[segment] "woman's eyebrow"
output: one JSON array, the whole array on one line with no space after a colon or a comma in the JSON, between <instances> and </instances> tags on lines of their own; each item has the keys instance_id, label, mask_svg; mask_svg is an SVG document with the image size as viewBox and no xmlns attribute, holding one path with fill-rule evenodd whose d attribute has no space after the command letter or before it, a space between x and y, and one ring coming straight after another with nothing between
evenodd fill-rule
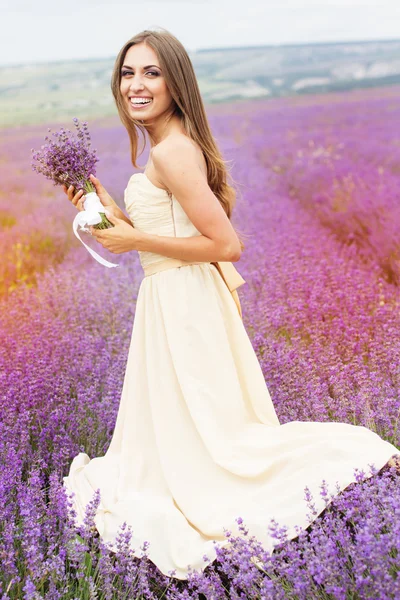
<instances>
[{"instance_id":1,"label":"woman's eyebrow","mask_svg":"<svg viewBox=\"0 0 400 600\"><path fill-rule=\"evenodd\" d=\"M143 70L145 70L152 67L156 67L160 69L161 68L156 65L150 65L142 67ZM133 70L133 68L129 66L125 65L124 64L121 68L121 69L125 68Z\"/></svg>"}]
</instances>

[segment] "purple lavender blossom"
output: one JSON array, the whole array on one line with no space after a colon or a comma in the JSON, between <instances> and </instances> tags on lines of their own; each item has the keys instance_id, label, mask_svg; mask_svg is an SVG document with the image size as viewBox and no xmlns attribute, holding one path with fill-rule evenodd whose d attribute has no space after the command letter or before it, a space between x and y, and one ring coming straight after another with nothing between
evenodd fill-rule
<instances>
[{"instance_id":1,"label":"purple lavender blossom","mask_svg":"<svg viewBox=\"0 0 400 600\"><path fill-rule=\"evenodd\" d=\"M201 573L194 573L187 582L169 580L148 560L132 556L129 528L122 525L114 554L89 527L84 537L76 535L61 480L78 450L97 457L107 450L114 426L121 392L138 287L143 275L139 263L128 254L120 256L125 268L102 272L104 285L98 286L99 265L72 246L65 229L42 219L42 207L54 205L57 189L47 194L44 179L28 173L20 190L15 184L39 130L35 127L20 136L11 130L2 132L0 173L5 194L0 197L0 254L5 258L0 266L0 295L10 288L9 297L0 297L0 598L95 598L94 586L99 598L158 598L186 600L190 598L280 600L342 598L400 598L400 479L388 470L344 490L298 539L286 541L284 524L272 522L270 529L280 542L272 556L245 533L245 522L238 538L227 532L231 547L218 549L216 559ZM400 115L398 87L375 90L323 97L291 98L209 107L211 124L225 154L236 161L234 178L242 184L245 196L234 211L234 222L252 234L238 267L249 284L239 290L246 325L282 423L292 420L336 420L369 426L396 445L400 445L400 342L399 279L395 275L399 217L400 147L394 123ZM123 190L132 171L118 124L98 129L98 147L106 165L106 185L123 207ZM69 222L71 206L56 202L52 219ZM311 517L316 498L304 490ZM52 244L40 245L40 232L46 232ZM321 496L327 500L326 489L321 486Z\"/></svg>"},{"instance_id":2,"label":"purple lavender blossom","mask_svg":"<svg viewBox=\"0 0 400 600\"><path fill-rule=\"evenodd\" d=\"M48 179L52 180L55 186L59 185L74 186L76 190L83 189L86 193L97 192L89 178L90 174L96 175L95 165L99 160L96 155L96 149L91 149L91 140L86 121L82 122L82 128L76 116L73 120L77 133L75 137L69 129L62 128L57 132L53 132L54 141L48 136L44 137L46 142L37 152L32 147L32 170L44 175ZM114 226L101 211L102 222L92 226L97 229L104 229ZM52 132L50 127L47 132Z\"/></svg>"}]
</instances>

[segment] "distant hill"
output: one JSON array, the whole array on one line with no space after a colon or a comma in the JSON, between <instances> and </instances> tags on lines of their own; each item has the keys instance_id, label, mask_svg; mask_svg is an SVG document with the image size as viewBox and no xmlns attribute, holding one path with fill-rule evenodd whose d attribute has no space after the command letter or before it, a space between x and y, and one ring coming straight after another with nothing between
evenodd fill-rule
<instances>
[{"instance_id":1,"label":"distant hill","mask_svg":"<svg viewBox=\"0 0 400 600\"><path fill-rule=\"evenodd\" d=\"M400 83L400 44L400 40L279 45L234 48L204 49L189 53L197 75L203 98L206 104L249 99L327 92L358 88L392 85ZM2 127L47 122L62 122L67 117L78 116L83 119L115 115L116 110L110 87L111 74L116 57L102 59L78 60L8 66L0 67L0 122Z\"/></svg>"}]
</instances>

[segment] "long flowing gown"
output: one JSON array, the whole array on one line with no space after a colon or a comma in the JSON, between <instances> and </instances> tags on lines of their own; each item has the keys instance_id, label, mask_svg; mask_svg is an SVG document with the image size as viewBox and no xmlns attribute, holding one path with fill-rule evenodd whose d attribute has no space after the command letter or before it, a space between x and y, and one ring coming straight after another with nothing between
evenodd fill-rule
<instances>
[{"instance_id":1,"label":"long flowing gown","mask_svg":"<svg viewBox=\"0 0 400 600\"><path fill-rule=\"evenodd\" d=\"M124 520L133 529L132 546L136 557L143 556L140 548L145 540L149 542L148 557L165 574L186 580L189 566L202 571L207 565L204 554L212 561L217 556L214 541L221 547L228 543L224 529L240 535L236 520L239 516L267 550L272 550L276 543L267 528L271 518L287 526L289 539L298 536L296 525L306 528L310 524L304 490L307 485L313 495L318 516L326 506L319 492L323 478L331 487L331 491L342 490L355 480L354 468L362 469L370 477L369 464L379 469L399 450L366 427L336 422L279 422L259 363L230 291L214 264L207 262L187 263L149 252L140 252L140 261L145 273L139 289L124 382L115 429L106 455L90 459L83 451L74 457L63 483L68 492L72 492L78 521L83 522L85 508L97 488L101 489L101 502L95 517L95 525L102 539L112 545ZM147 233L183 237L200 235L174 196L154 185L145 173L135 173L129 180L125 193L126 209L135 227Z\"/></svg>"}]
</instances>

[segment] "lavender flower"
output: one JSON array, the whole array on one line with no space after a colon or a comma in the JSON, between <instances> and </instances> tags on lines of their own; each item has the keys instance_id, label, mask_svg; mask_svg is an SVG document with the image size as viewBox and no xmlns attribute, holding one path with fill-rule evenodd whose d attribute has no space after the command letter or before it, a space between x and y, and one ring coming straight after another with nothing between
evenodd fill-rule
<instances>
[{"instance_id":1,"label":"lavender flower","mask_svg":"<svg viewBox=\"0 0 400 600\"><path fill-rule=\"evenodd\" d=\"M107 452L118 410L139 284L143 276L141 265L127 254L120 255L124 269L106 271L99 289L96 265L88 259L84 277L75 277L83 261L64 229L41 217L43 205L54 200L46 195L47 182L29 171L20 190L14 185L38 130L26 127L23 136L4 130L0 148L7 161L0 162L3 195L0 199L0 297L0 443L0 599L44 598L51 600L62 598L141 598L233 600L321 600L329 598L400 598L400 479L387 469L364 481L359 472L356 483L340 493L297 539L285 540L284 523L272 522L269 528L278 543L272 554L239 529L240 537L226 532L230 547L217 548L216 556L201 573L193 572L188 581L168 580L149 559L134 556L128 525L122 526L113 552L89 527L84 538L77 536L61 480L78 450L97 457ZM336 93L334 101L311 96L242 104L239 124L236 105L209 111L213 131L230 157L236 159L235 179L246 184L245 200L238 203L234 219L251 234L239 268L249 284L240 291L245 323L282 423L292 420L335 420L368 426L400 446L400 335L398 239L400 178L400 147L393 124L400 115L399 90L383 88L350 95ZM99 129L99 151L107 163L112 195L120 198L131 171L119 126ZM304 489L304 500L312 517L318 494ZM61 222L63 216L57 204L52 215ZM321 496L327 501L326 489L321 486Z\"/></svg>"},{"instance_id":2,"label":"lavender flower","mask_svg":"<svg viewBox=\"0 0 400 600\"><path fill-rule=\"evenodd\" d=\"M31 149L32 155L32 170L43 175L54 182L55 186L60 185L73 186L77 189L82 189L87 193L96 193L95 188L89 178L90 174L96 175L95 166L98 161L96 154L96 149L91 149L91 142L86 120L82 123L82 128L76 116L73 120L77 133L75 137L69 129L62 128L57 132L53 132L54 141L48 136L44 137L46 142L39 150ZM106 229L114 226L107 218L104 212L99 212L102 221L92 226L97 229ZM47 132L52 132L50 127Z\"/></svg>"}]
</instances>

